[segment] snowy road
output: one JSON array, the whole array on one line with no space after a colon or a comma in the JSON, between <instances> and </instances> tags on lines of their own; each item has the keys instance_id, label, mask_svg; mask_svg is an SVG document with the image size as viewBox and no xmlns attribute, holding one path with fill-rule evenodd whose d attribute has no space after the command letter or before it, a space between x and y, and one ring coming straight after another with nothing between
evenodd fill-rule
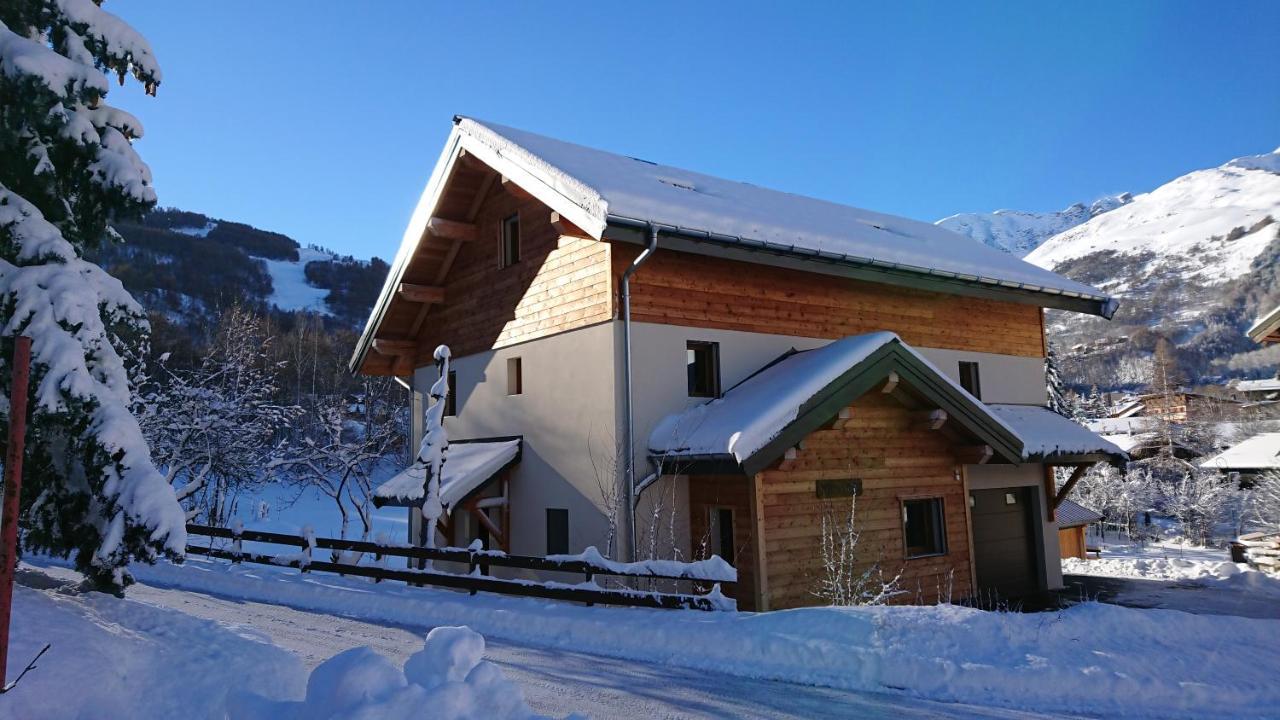
<instances>
[{"instance_id":1,"label":"snowy road","mask_svg":"<svg viewBox=\"0 0 1280 720\"><path fill-rule=\"evenodd\" d=\"M486 655L522 686L529 704L537 711L560 717L571 711L597 718L715 718L738 717L765 718L895 718L906 720L929 718L1013 718L1064 717L927 701L895 695L847 692L778 682L749 680L719 674L629 662L583 653L561 651L490 641ZM167 608L243 630L247 629L296 654L310 668L342 650L367 645L399 663L420 648L427 628L377 624L249 601L139 584L129 589L128 599ZM52 593L57 585L78 581L73 571L47 566L38 571L53 580L38 578L34 572L22 573L22 583Z\"/></svg>"}]
</instances>

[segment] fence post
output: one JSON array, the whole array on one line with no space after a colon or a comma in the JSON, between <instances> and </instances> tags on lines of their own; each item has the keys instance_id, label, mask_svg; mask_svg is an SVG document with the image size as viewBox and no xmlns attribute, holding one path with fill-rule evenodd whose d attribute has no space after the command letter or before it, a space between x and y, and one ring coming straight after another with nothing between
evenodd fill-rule
<instances>
[{"instance_id":1,"label":"fence post","mask_svg":"<svg viewBox=\"0 0 1280 720\"><path fill-rule=\"evenodd\" d=\"M31 343L31 337L17 336L12 367L12 378L7 449L4 468L3 515L0 519L0 690L6 687L13 584L17 558L17 535L24 450Z\"/></svg>"},{"instance_id":2,"label":"fence post","mask_svg":"<svg viewBox=\"0 0 1280 720\"><path fill-rule=\"evenodd\" d=\"M233 524L231 529L233 536L232 550L233 556L232 560L233 564L240 564L242 557L242 541L241 537L243 530L243 522L238 519Z\"/></svg>"},{"instance_id":3,"label":"fence post","mask_svg":"<svg viewBox=\"0 0 1280 720\"><path fill-rule=\"evenodd\" d=\"M584 573L585 577L585 582L589 583L593 582L594 575L592 570L589 565ZM590 607L594 606L594 602L587 602L586 606Z\"/></svg>"},{"instance_id":4,"label":"fence post","mask_svg":"<svg viewBox=\"0 0 1280 720\"><path fill-rule=\"evenodd\" d=\"M473 546L468 548L469 556L469 561L468 576L474 577L474 574L477 568L477 553ZM477 591L474 586L470 588L469 594L473 596L477 594Z\"/></svg>"}]
</instances>

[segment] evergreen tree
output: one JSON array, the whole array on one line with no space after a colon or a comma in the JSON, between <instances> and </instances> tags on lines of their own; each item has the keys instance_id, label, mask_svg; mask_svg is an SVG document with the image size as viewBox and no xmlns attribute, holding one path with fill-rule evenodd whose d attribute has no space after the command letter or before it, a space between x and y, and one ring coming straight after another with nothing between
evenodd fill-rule
<instances>
[{"instance_id":1,"label":"evergreen tree","mask_svg":"<svg viewBox=\"0 0 1280 720\"><path fill-rule=\"evenodd\" d=\"M1049 341L1045 362L1045 368L1046 386L1048 398L1048 408L1065 417L1072 417L1073 413L1065 393L1058 363L1057 352L1055 344Z\"/></svg>"},{"instance_id":2,"label":"evergreen tree","mask_svg":"<svg viewBox=\"0 0 1280 720\"><path fill-rule=\"evenodd\" d=\"M133 384L125 358L143 357L148 327L142 309L113 277L83 259L85 250L116 236L110 225L113 219L140 215L156 203L149 170L131 146L143 130L134 116L105 104L109 73L123 81L130 73L153 95L162 77L146 39L91 0L8 0L0 5L0 256L0 390L9 395L14 336L25 334L33 338L32 384L23 491L24 548L75 557L76 566L96 583L120 589L130 581L126 568L131 559L154 560L160 552L179 559L185 549L184 515L171 489L156 469L129 405Z\"/></svg>"}]
</instances>

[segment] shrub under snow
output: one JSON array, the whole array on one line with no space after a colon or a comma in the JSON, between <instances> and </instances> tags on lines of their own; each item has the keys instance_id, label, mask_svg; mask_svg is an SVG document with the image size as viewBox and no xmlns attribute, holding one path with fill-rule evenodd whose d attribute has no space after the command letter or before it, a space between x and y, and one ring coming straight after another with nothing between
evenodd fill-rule
<instances>
[{"instance_id":1,"label":"shrub under snow","mask_svg":"<svg viewBox=\"0 0 1280 720\"><path fill-rule=\"evenodd\" d=\"M310 675L304 700L297 702L275 702L251 693L234 697L227 703L229 720L321 720L326 718L395 720L417 718L440 720L495 720L536 718L518 686L508 680L497 666L484 660L485 638L466 627L436 627L427 634L423 649L411 656L400 669L367 646L342 652L318 666Z\"/></svg>"}]
</instances>

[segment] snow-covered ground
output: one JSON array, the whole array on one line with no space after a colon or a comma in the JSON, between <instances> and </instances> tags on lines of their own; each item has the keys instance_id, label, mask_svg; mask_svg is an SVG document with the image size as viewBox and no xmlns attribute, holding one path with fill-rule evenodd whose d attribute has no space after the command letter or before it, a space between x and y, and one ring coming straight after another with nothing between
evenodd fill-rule
<instances>
[{"instance_id":1,"label":"snow-covered ground","mask_svg":"<svg viewBox=\"0 0 1280 720\"><path fill-rule=\"evenodd\" d=\"M973 707L916 705L925 699L1023 711L1166 717L1265 717L1280 701L1272 670L1280 665L1280 622L1085 603L1054 614L993 613L953 606L856 609L816 608L761 614L597 608L519 598L476 596L259 567L242 567L192 560L184 567L161 565L135 569L143 585L132 589L133 598L184 609L214 604L214 616L230 624L248 625L297 652L298 645L321 644L320 658L348 643L361 646L370 627L400 648L394 658L419 649L401 638L406 627L414 637L437 625L466 625L522 656L542 659L522 671L565 686L551 701L558 714L579 709L601 716L906 716L894 702L923 716L975 716ZM833 700L827 713L806 687L773 685L768 680L820 687ZM306 632L281 633L279 619L287 607ZM671 711L653 698L668 694L689 699L690 707ZM601 712L589 703L612 697L633 710ZM46 566L40 571L58 577L72 577L68 570ZM339 641L350 621L363 629ZM709 687L683 683L700 676L709 680ZM770 712L754 713L742 705L756 703ZM859 703L882 710L860 713ZM530 682L512 672L530 694ZM865 693L889 693L869 702ZM594 662L592 655L617 659Z\"/></svg>"},{"instance_id":2,"label":"snow-covered ground","mask_svg":"<svg viewBox=\"0 0 1280 720\"><path fill-rule=\"evenodd\" d=\"M331 314L325 302L329 291L312 285L306 280L305 267L308 262L327 260L333 258L330 253L311 248L299 247L299 261L276 260L265 258L257 258L265 264L272 281L272 293L268 301L279 309L289 311L306 311L321 314Z\"/></svg>"}]
</instances>

